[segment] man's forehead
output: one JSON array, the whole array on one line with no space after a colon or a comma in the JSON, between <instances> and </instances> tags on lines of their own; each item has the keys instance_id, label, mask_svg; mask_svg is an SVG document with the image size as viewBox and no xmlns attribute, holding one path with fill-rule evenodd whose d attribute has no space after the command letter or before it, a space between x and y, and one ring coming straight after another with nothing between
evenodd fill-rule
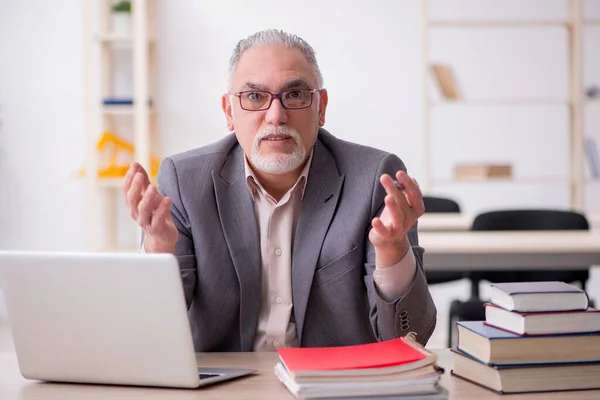
<instances>
[{"instance_id":1,"label":"man's forehead","mask_svg":"<svg viewBox=\"0 0 600 400\"><path fill-rule=\"evenodd\" d=\"M233 76L233 79L237 87L244 86L251 88L259 88L284 89L290 87L311 87L315 85L313 71L302 52L297 49L289 49L277 46L269 46L249 49L241 56Z\"/></svg>"},{"instance_id":2,"label":"man's forehead","mask_svg":"<svg viewBox=\"0 0 600 400\"><path fill-rule=\"evenodd\" d=\"M274 89L278 90L297 89L297 88L306 89L312 88L311 84L307 80L303 78L293 78L284 82L280 84L273 85L269 84L260 83L261 79L259 78L257 82L251 79L245 82L243 82L241 88L244 89L250 89L265 90Z\"/></svg>"}]
</instances>

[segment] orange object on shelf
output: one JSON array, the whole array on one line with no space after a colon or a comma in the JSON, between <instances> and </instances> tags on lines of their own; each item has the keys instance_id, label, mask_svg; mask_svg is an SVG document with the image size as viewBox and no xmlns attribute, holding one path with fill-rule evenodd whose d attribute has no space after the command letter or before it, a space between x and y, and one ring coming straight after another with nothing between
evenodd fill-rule
<instances>
[{"instance_id":1,"label":"orange object on shelf","mask_svg":"<svg viewBox=\"0 0 600 400\"><path fill-rule=\"evenodd\" d=\"M134 160L135 146L112 132L104 132L97 144L97 151L100 156L98 175L99 178L123 178L126 174L130 165ZM157 157L151 156L151 162L149 174L152 178L156 177L161 160ZM83 176L87 173L84 168L79 172L79 176Z\"/></svg>"}]
</instances>

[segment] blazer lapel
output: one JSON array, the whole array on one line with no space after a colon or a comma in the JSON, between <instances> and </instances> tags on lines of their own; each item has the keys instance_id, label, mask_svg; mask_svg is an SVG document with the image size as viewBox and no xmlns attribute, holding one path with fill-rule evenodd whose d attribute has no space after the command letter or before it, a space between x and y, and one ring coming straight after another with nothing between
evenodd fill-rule
<instances>
[{"instance_id":1,"label":"blazer lapel","mask_svg":"<svg viewBox=\"0 0 600 400\"><path fill-rule=\"evenodd\" d=\"M302 204L293 245L292 266L292 290L298 345L301 341L307 304L316 267L325 236L334 214L339 198L345 175L340 175L333 157L325 146L318 139L314 147L314 153Z\"/></svg>"},{"instance_id":2,"label":"blazer lapel","mask_svg":"<svg viewBox=\"0 0 600 400\"><path fill-rule=\"evenodd\" d=\"M254 209L253 201L246 182L244 170L244 153L239 146L225 164L219 174L213 170L212 175L218 211L225 238L239 282L240 290L240 323L241 351L252 351L259 317L261 302L261 264L259 231Z\"/></svg>"}]
</instances>

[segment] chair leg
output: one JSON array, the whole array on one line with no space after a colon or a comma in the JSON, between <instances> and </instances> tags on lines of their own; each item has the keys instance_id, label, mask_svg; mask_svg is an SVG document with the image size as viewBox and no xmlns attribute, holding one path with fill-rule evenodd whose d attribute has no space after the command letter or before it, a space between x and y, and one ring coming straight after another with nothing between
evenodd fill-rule
<instances>
[{"instance_id":1,"label":"chair leg","mask_svg":"<svg viewBox=\"0 0 600 400\"><path fill-rule=\"evenodd\" d=\"M472 298L464 302L459 300L455 300L451 303L449 315L448 328L448 339L447 343L449 348L455 347L455 341L453 340L457 333L456 324L457 321L476 321L485 319L485 310L483 306L483 302L478 298Z\"/></svg>"},{"instance_id":2,"label":"chair leg","mask_svg":"<svg viewBox=\"0 0 600 400\"><path fill-rule=\"evenodd\" d=\"M448 317L448 323L447 342L447 348L452 348L452 344L453 340L452 341L453 331L453 316L450 312L450 314Z\"/></svg>"},{"instance_id":3,"label":"chair leg","mask_svg":"<svg viewBox=\"0 0 600 400\"><path fill-rule=\"evenodd\" d=\"M456 330L455 325L456 327L456 321L461 320L462 316L461 311L464 304L461 300L455 300L451 302L449 313L448 326L447 347L451 349L454 345L454 338Z\"/></svg>"}]
</instances>

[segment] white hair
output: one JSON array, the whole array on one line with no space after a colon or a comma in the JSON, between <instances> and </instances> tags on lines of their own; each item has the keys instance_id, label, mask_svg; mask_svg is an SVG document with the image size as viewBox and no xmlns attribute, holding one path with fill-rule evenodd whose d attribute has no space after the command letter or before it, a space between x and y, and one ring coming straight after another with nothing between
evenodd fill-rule
<instances>
[{"instance_id":1,"label":"white hair","mask_svg":"<svg viewBox=\"0 0 600 400\"><path fill-rule=\"evenodd\" d=\"M318 90L323 88L323 78L319 68L314 50L308 43L298 36L279 30L271 29L258 32L251 35L246 38L239 41L234 50L229 63L229 69L228 90L231 91L232 87L232 77L241 57L245 51L252 48L273 45L277 45L282 46L288 49L297 49L301 51L305 57L309 65L312 67Z\"/></svg>"}]
</instances>

